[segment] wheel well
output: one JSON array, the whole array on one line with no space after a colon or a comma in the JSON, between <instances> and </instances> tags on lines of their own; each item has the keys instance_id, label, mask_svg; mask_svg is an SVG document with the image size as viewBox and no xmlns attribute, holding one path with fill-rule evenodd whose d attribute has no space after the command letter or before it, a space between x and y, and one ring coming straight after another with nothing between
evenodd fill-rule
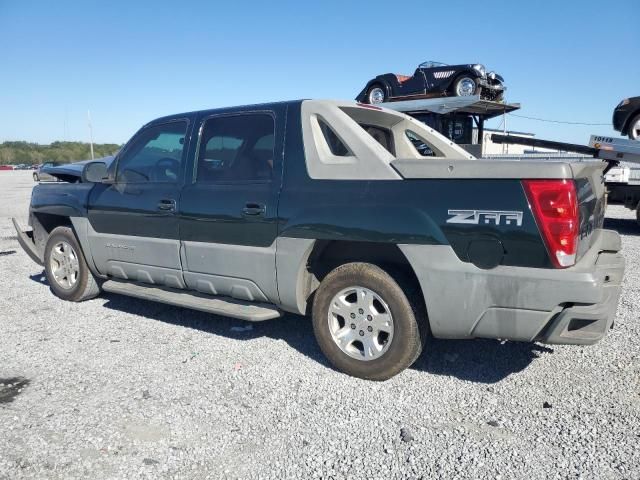
<instances>
[{"instance_id":1,"label":"wheel well","mask_svg":"<svg viewBox=\"0 0 640 480\"><path fill-rule=\"evenodd\" d=\"M52 230L60 226L67 226L73 228L69 217L59 215L44 213L33 213L31 220L31 224L33 231L33 238L36 250L39 254L41 258L43 257L47 241Z\"/></svg>"},{"instance_id":2,"label":"wheel well","mask_svg":"<svg viewBox=\"0 0 640 480\"><path fill-rule=\"evenodd\" d=\"M371 89L375 87L379 87L384 91L386 96L389 97L390 95L390 88L383 82L379 80L373 80L368 86L365 91L365 95L367 95Z\"/></svg>"},{"instance_id":3,"label":"wheel well","mask_svg":"<svg viewBox=\"0 0 640 480\"><path fill-rule=\"evenodd\" d=\"M373 264L381 268L395 278L401 276L404 283L409 282L419 291L421 291L418 279L410 263L396 244L384 243L349 241L325 241L321 240L316 242L309 256L307 263L307 271L313 281L305 282L307 290L304 295L307 301L307 312L311 308L314 291L327 274L339 266L347 263L358 262L364 262Z\"/></svg>"},{"instance_id":4,"label":"wheel well","mask_svg":"<svg viewBox=\"0 0 640 480\"><path fill-rule=\"evenodd\" d=\"M48 234L57 227L61 226L65 226L72 227L72 223L68 217L60 215L44 213L34 213L33 215L39 224L40 227Z\"/></svg>"}]
</instances>

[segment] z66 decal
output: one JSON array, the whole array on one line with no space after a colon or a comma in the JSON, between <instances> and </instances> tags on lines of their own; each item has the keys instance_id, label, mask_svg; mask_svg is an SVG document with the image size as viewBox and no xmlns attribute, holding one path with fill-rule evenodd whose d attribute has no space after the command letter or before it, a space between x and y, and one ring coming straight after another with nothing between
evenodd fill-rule
<instances>
[{"instance_id":1,"label":"z66 decal","mask_svg":"<svg viewBox=\"0 0 640 480\"><path fill-rule=\"evenodd\" d=\"M479 210L453 210L449 209L448 213L451 217L447 219L447 223L464 224L472 224L476 225L483 224L506 225L514 225L521 226L523 219L523 211L501 211Z\"/></svg>"}]
</instances>

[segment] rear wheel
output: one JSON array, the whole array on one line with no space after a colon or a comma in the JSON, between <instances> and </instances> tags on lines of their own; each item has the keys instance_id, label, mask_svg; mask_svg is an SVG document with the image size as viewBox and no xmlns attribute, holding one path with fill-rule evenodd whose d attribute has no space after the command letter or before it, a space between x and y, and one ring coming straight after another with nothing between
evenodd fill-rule
<instances>
[{"instance_id":1,"label":"rear wheel","mask_svg":"<svg viewBox=\"0 0 640 480\"><path fill-rule=\"evenodd\" d=\"M68 227L57 227L51 232L45 248L44 259L46 276L53 293L61 299L77 302L92 298L100 294L100 287L87 265L86 261L72 229Z\"/></svg>"},{"instance_id":2,"label":"rear wheel","mask_svg":"<svg viewBox=\"0 0 640 480\"><path fill-rule=\"evenodd\" d=\"M630 122L628 131L628 135L631 140L640 140L640 114L639 114L632 118Z\"/></svg>"},{"instance_id":3,"label":"rear wheel","mask_svg":"<svg viewBox=\"0 0 640 480\"><path fill-rule=\"evenodd\" d=\"M370 87L367 92L366 99L369 104L376 104L383 103L386 99L386 93L382 86L377 84Z\"/></svg>"},{"instance_id":4,"label":"rear wheel","mask_svg":"<svg viewBox=\"0 0 640 480\"><path fill-rule=\"evenodd\" d=\"M410 292L405 293L397 281L381 268L369 263L349 263L336 268L325 277L316 292L313 308L313 327L316 338L323 352L336 368L352 376L374 380L385 380L399 373L411 365L421 353L426 334L426 318L419 299Z\"/></svg>"},{"instance_id":5,"label":"rear wheel","mask_svg":"<svg viewBox=\"0 0 640 480\"><path fill-rule=\"evenodd\" d=\"M453 87L453 92L455 96L465 96L480 95L480 87L475 79L468 75L464 75L455 80Z\"/></svg>"},{"instance_id":6,"label":"rear wheel","mask_svg":"<svg viewBox=\"0 0 640 480\"><path fill-rule=\"evenodd\" d=\"M39 177L37 172L34 172L33 175L33 179L36 183L37 182L39 181Z\"/></svg>"}]
</instances>

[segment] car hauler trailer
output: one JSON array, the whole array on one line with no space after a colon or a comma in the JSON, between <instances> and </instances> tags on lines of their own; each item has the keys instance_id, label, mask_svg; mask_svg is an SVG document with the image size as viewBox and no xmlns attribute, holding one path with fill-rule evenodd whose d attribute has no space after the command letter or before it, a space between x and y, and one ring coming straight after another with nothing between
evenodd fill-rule
<instances>
[{"instance_id":1,"label":"car hauler trailer","mask_svg":"<svg viewBox=\"0 0 640 480\"><path fill-rule=\"evenodd\" d=\"M640 225L640 169L620 165L621 163L632 164L640 164L640 141L596 135L591 136L589 145L582 145L538 139L516 137L507 135L493 134L492 142L515 144L554 149L562 151L586 154L609 163L604 172L609 201L623 203L628 208L635 211L637 220Z\"/></svg>"},{"instance_id":2,"label":"car hauler trailer","mask_svg":"<svg viewBox=\"0 0 640 480\"><path fill-rule=\"evenodd\" d=\"M378 105L385 108L401 112L414 117L440 133L477 157L482 157L482 145L484 137L484 121L520 109L520 103L507 103L480 99L479 95L473 96L461 96L388 102ZM474 125L477 130L477 137L473 134Z\"/></svg>"}]
</instances>

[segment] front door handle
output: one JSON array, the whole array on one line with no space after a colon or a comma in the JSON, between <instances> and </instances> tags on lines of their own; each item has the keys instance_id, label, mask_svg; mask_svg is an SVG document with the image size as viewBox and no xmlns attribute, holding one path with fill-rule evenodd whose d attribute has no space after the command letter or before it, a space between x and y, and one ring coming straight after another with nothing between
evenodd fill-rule
<instances>
[{"instance_id":1,"label":"front door handle","mask_svg":"<svg viewBox=\"0 0 640 480\"><path fill-rule=\"evenodd\" d=\"M243 213L246 215L253 216L264 215L266 211L266 209L265 205L254 203L247 203L243 209Z\"/></svg>"},{"instance_id":2,"label":"front door handle","mask_svg":"<svg viewBox=\"0 0 640 480\"><path fill-rule=\"evenodd\" d=\"M158 210L167 211L175 211L176 209L176 201L172 199L161 199L157 206Z\"/></svg>"}]
</instances>

